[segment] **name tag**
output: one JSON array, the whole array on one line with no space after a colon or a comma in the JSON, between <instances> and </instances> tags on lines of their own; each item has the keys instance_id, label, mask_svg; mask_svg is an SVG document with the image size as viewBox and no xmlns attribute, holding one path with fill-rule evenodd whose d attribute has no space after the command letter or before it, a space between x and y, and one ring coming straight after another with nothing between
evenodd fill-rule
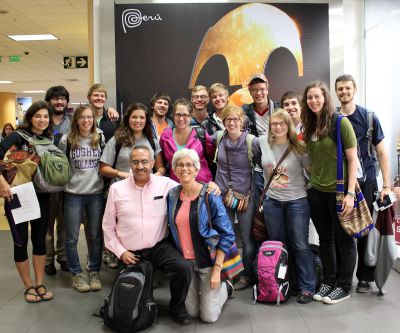
<instances>
[{"instance_id":1,"label":"name tag","mask_svg":"<svg viewBox=\"0 0 400 333\"><path fill-rule=\"evenodd\" d=\"M163 198L162 194L161 196L156 196L152 199L154 200L158 200L163 199Z\"/></svg>"}]
</instances>

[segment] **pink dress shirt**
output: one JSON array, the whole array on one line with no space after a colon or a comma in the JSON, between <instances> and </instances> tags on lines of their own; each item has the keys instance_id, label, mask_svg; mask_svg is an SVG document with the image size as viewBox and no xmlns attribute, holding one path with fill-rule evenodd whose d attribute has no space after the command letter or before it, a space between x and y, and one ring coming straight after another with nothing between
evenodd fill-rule
<instances>
[{"instance_id":1,"label":"pink dress shirt","mask_svg":"<svg viewBox=\"0 0 400 333\"><path fill-rule=\"evenodd\" d=\"M176 182L166 177L150 175L150 179L144 187L140 187L136 185L132 174L126 179L115 183L110 187L106 206L102 224L106 248L110 250L119 258L127 250L133 251L151 248L166 237L167 233L167 224L166 220L167 210L166 198L170 189L178 185Z\"/></svg>"}]
</instances>

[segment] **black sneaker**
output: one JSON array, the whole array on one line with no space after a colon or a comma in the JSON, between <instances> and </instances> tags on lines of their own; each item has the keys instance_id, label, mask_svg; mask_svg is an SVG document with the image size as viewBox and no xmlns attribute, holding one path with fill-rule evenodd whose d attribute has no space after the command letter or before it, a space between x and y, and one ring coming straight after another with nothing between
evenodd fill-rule
<instances>
[{"instance_id":1,"label":"black sneaker","mask_svg":"<svg viewBox=\"0 0 400 333\"><path fill-rule=\"evenodd\" d=\"M372 287L370 283L371 282L365 281L359 281L357 286L356 291L358 293L370 293L372 291Z\"/></svg>"},{"instance_id":2,"label":"black sneaker","mask_svg":"<svg viewBox=\"0 0 400 333\"><path fill-rule=\"evenodd\" d=\"M54 275L58 272L57 271L55 267L54 263L50 263L52 264L46 264L45 267L45 274L48 275Z\"/></svg>"},{"instance_id":3,"label":"black sneaker","mask_svg":"<svg viewBox=\"0 0 400 333\"><path fill-rule=\"evenodd\" d=\"M313 295L313 300L318 301L322 301L322 299L328 295L332 290L332 287L329 285L322 283L317 293Z\"/></svg>"},{"instance_id":4,"label":"black sneaker","mask_svg":"<svg viewBox=\"0 0 400 333\"><path fill-rule=\"evenodd\" d=\"M232 285L231 281L227 280L225 281L227 289L228 297L229 298L233 297L234 289L233 285Z\"/></svg>"},{"instance_id":5,"label":"black sneaker","mask_svg":"<svg viewBox=\"0 0 400 333\"><path fill-rule=\"evenodd\" d=\"M348 292L344 291L344 289L340 287L335 287L329 294L329 295L323 298L323 303L328 304L335 304L341 302L345 300L350 299L350 295Z\"/></svg>"},{"instance_id":6,"label":"black sneaker","mask_svg":"<svg viewBox=\"0 0 400 333\"><path fill-rule=\"evenodd\" d=\"M57 262L59 263L61 271L65 272L69 272L69 268L67 262L65 261L61 261Z\"/></svg>"},{"instance_id":7,"label":"black sneaker","mask_svg":"<svg viewBox=\"0 0 400 333\"><path fill-rule=\"evenodd\" d=\"M307 291L301 291L300 294L299 298L298 298L297 302L301 304L306 304L310 303L313 299L313 294L311 292Z\"/></svg>"}]
</instances>

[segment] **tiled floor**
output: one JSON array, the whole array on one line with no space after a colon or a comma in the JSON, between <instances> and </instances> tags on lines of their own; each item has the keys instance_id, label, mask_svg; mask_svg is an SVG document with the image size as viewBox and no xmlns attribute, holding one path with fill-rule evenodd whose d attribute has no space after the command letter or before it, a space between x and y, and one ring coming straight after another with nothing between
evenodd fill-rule
<instances>
[{"instance_id":1,"label":"tiled floor","mask_svg":"<svg viewBox=\"0 0 400 333\"><path fill-rule=\"evenodd\" d=\"M155 290L155 295L160 311L157 321L147 332L205 332L209 333L218 332L258 332L263 333L288 332L293 333L312 332L321 333L336 332L391 333L400 332L400 275L392 271L386 286L387 295L379 298L375 293L370 295L352 294L352 300L336 305L324 305L316 302L306 305L299 305L293 298L279 308L273 305L253 304L250 290L236 292L233 299L228 301L218 322L214 324L206 324L199 321L185 327L181 327L173 322L168 316L168 306L169 294L167 281L162 281L161 288ZM83 294L78 293L71 289L71 278L68 273L58 272L56 276L46 278L45 283L55 294L54 300L37 304L29 304L24 301L23 289L12 259L12 243L9 231L0 231L0 333L38 332L42 333L53 332L59 333L68 332L109 332L102 323L101 319L93 316L100 306L111 285L115 271L104 267L101 276L104 287L102 291ZM85 245L81 240L80 245L83 260L85 257Z\"/></svg>"}]
</instances>

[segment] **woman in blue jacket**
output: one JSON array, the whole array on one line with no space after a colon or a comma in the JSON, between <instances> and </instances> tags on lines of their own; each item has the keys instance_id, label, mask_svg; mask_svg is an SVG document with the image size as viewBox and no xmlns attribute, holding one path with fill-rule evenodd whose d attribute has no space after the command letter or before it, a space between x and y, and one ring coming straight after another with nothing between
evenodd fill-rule
<instances>
[{"instance_id":1,"label":"woman in blue jacket","mask_svg":"<svg viewBox=\"0 0 400 333\"><path fill-rule=\"evenodd\" d=\"M221 270L225 255L233 244L235 236L224 206L220 197L213 194L206 195L208 185L201 184L195 180L200 168L199 156L195 150L183 148L173 155L172 166L173 170L181 184L170 191L167 199L168 207L168 221L172 237L176 246L185 259L192 262L192 280L186 301L186 306L190 315L194 317L199 317L206 322L215 322L220 316L222 307L233 291L233 287L229 281L221 282ZM209 247L216 247L216 257L214 263L210 258ZM207 204L209 207L211 226L208 217ZM213 244L216 239L218 244Z\"/></svg>"}]
</instances>

